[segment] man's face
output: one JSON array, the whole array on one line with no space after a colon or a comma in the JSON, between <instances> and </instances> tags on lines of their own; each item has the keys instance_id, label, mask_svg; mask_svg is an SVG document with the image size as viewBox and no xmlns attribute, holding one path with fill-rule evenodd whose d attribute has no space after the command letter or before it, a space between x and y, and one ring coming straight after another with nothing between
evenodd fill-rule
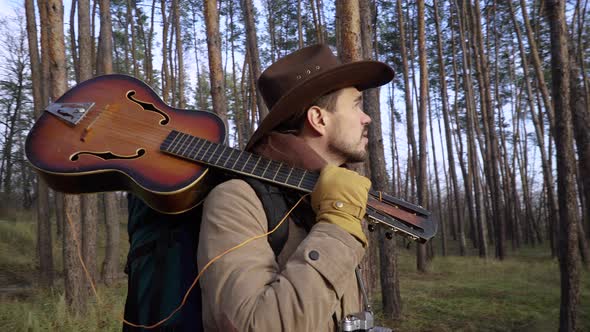
<instances>
[{"instance_id":1,"label":"man's face","mask_svg":"<svg viewBox=\"0 0 590 332\"><path fill-rule=\"evenodd\" d=\"M331 153L339 156L343 158L348 162L360 162L365 160L367 155L368 135L368 126L372 119L363 111L363 106L362 93L353 87L341 89L336 102L335 109L329 116L330 120L327 129L328 147Z\"/></svg>"}]
</instances>

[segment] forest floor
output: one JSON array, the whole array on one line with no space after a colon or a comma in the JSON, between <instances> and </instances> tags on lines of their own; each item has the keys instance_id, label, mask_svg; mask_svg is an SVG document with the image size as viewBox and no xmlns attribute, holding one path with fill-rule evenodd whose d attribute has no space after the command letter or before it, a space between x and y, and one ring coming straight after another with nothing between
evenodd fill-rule
<instances>
[{"instance_id":1,"label":"forest floor","mask_svg":"<svg viewBox=\"0 0 590 332\"><path fill-rule=\"evenodd\" d=\"M399 272L403 307L402 320L388 321L377 311L378 324L393 327L398 332L437 331L516 331L520 332L557 331L560 299L560 287L558 263L552 258L546 246L508 251L508 258L501 262L493 259L483 260L475 256L437 256L429 264L427 273L418 273L415 268L415 245L409 249L399 248ZM47 290L42 290L35 286L35 251L36 225L27 216L8 221L0 221L0 325L4 331L120 331L127 281L123 278L110 287L98 285L99 300L91 296L86 314L77 317L69 314L66 308L61 274L57 274L56 286ZM588 270L581 272L581 281L578 325L579 331L590 331L590 281ZM124 264L128 246L125 224L121 223L121 264ZM61 271L61 246L54 246L54 252L56 271ZM104 239L99 237L99 263L104 251Z\"/></svg>"}]
</instances>

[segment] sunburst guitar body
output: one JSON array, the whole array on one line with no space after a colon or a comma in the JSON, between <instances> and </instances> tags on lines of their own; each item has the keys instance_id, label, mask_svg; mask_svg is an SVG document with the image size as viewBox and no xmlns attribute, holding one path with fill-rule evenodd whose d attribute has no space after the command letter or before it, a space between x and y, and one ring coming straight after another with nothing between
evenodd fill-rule
<instances>
[{"instance_id":1,"label":"sunburst guitar body","mask_svg":"<svg viewBox=\"0 0 590 332\"><path fill-rule=\"evenodd\" d=\"M165 154L160 151L160 145L173 129L217 143L223 143L226 136L226 129L222 120L215 113L173 108L164 103L152 89L140 80L124 75L105 75L84 82L74 87L48 107L32 128L26 142L26 154L28 159L52 188L67 193L85 193L122 190L136 193L153 208L166 213L178 213L189 209L198 203L208 188L206 176L210 169L206 166Z\"/></svg>"}]
</instances>

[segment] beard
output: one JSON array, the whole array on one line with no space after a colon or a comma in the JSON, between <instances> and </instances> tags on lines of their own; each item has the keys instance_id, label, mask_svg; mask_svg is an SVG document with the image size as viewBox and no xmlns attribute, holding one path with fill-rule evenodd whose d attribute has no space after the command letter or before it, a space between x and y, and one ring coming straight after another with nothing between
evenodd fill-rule
<instances>
[{"instance_id":1,"label":"beard","mask_svg":"<svg viewBox=\"0 0 590 332\"><path fill-rule=\"evenodd\" d=\"M368 153L367 148L368 144L362 147L361 143L363 135L356 145L349 143L342 139L330 143L328 147L332 153L339 155L345 158L347 163L356 163L365 161Z\"/></svg>"}]
</instances>

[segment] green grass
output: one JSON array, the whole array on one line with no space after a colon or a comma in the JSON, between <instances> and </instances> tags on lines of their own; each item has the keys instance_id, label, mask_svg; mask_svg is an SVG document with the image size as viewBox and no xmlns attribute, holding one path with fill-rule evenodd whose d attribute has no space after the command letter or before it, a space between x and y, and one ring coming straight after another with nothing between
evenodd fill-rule
<instances>
[{"instance_id":1,"label":"green grass","mask_svg":"<svg viewBox=\"0 0 590 332\"><path fill-rule=\"evenodd\" d=\"M114 331L121 330L122 324L119 320L122 316L125 298L126 282L120 281L112 287L99 286L98 291L102 302L98 304L95 298L91 296L86 314L76 316L69 313L66 307L65 297L62 289L58 288L47 290L38 290L30 296L18 299L5 299L0 302L0 325L4 331Z\"/></svg>"},{"instance_id":2,"label":"green grass","mask_svg":"<svg viewBox=\"0 0 590 332\"><path fill-rule=\"evenodd\" d=\"M509 258L502 262L493 259L483 260L476 257L438 256L430 263L428 273L422 274L415 271L415 250L399 249L400 284L403 306L402 320L388 321L378 312L379 323L403 332L432 331L508 331L529 332L557 331L559 315L560 287L558 263L550 257L548 247L526 248L508 254ZM0 223L0 272L31 286L32 290L15 297L0 298L0 325L4 331L120 331L122 326L121 319L125 300L126 280L121 280L111 287L99 285L100 304L92 295L89 299L88 310L85 315L76 317L69 313L66 308L62 283L58 281L53 289L43 290L35 287L35 251L36 225L25 218ZM582 271L578 324L579 331L590 331L590 280L588 271ZM128 247L124 223L121 227L121 265ZM55 245L54 250L56 271L61 270L61 246ZM100 264L104 248L104 239L99 237L98 254Z\"/></svg>"},{"instance_id":3,"label":"green grass","mask_svg":"<svg viewBox=\"0 0 590 332\"><path fill-rule=\"evenodd\" d=\"M88 309L84 315L75 316L67 310L61 274L62 266L62 251L61 240L56 240L55 228L53 224L53 254L57 280L53 288L44 290L36 286L36 268L38 264L35 253L36 249L36 224L29 221L33 218L29 216L8 221L0 221L0 287L18 285L22 287L23 291L14 296L9 296L0 297L0 325L3 331L114 331L121 330L122 323L121 319L123 311L127 286L126 279L118 280L113 286L109 287L99 284L97 290L100 297L100 301L93 295L89 296ZM128 248L126 225L121 223L120 236L120 263L122 272ZM105 248L104 225L100 225L97 246L97 265L102 264Z\"/></svg>"},{"instance_id":4,"label":"green grass","mask_svg":"<svg viewBox=\"0 0 590 332\"><path fill-rule=\"evenodd\" d=\"M558 327L560 300L560 280L557 260L551 259L548 247L521 249L502 262L492 259L484 260L474 257L438 256L430 263L428 273L424 274L416 272L414 251L401 250L400 260L400 289L403 305L402 319L397 321L388 321L379 316L381 324L394 327L401 331L556 331ZM587 271L582 271L581 278L580 300L578 314L579 331L590 331L590 281Z\"/></svg>"}]
</instances>

